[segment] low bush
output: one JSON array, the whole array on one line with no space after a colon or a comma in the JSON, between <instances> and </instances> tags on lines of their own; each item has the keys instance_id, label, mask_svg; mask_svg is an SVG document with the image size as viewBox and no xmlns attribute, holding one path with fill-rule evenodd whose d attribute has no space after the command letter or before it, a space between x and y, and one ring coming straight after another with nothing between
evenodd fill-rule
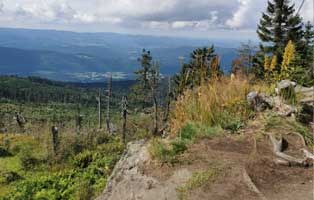
<instances>
[{"instance_id":1,"label":"low bush","mask_svg":"<svg viewBox=\"0 0 314 200\"><path fill-rule=\"evenodd\" d=\"M10 171L8 172L3 172L0 174L2 178L2 182L6 184L8 184L16 181L22 179L22 175L21 177L17 172Z\"/></svg>"},{"instance_id":2,"label":"low bush","mask_svg":"<svg viewBox=\"0 0 314 200\"><path fill-rule=\"evenodd\" d=\"M85 152L80 153L74 157L73 162L74 166L81 168L85 168L89 166L89 165L93 160L93 152L86 150L88 151L83 151Z\"/></svg>"},{"instance_id":3,"label":"low bush","mask_svg":"<svg viewBox=\"0 0 314 200\"><path fill-rule=\"evenodd\" d=\"M30 147L26 145L22 147L22 148L18 154L19 159L21 164L21 167L25 170L29 170L34 169L35 166L40 163L40 160L34 156L32 151Z\"/></svg>"},{"instance_id":4,"label":"low bush","mask_svg":"<svg viewBox=\"0 0 314 200\"><path fill-rule=\"evenodd\" d=\"M12 155L5 147L1 147L0 145L0 158L3 157L11 156Z\"/></svg>"},{"instance_id":5,"label":"low bush","mask_svg":"<svg viewBox=\"0 0 314 200\"><path fill-rule=\"evenodd\" d=\"M193 141L199 139L207 138L211 138L218 135L222 133L222 129L219 127L208 127L200 123L196 123L190 122L186 124L185 124L180 131L180 135L179 133L178 137L183 140Z\"/></svg>"}]
</instances>

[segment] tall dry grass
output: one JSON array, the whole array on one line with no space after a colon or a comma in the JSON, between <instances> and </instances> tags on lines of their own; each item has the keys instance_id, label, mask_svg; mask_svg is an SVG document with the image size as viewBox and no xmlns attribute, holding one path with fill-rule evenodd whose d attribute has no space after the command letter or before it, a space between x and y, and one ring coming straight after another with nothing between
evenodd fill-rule
<instances>
[{"instance_id":1,"label":"tall dry grass","mask_svg":"<svg viewBox=\"0 0 314 200\"><path fill-rule=\"evenodd\" d=\"M188 123L200 123L206 126L218 126L225 128L234 123L241 123L250 117L251 112L246 102L246 96L251 88L252 88L247 80L243 78L234 78L224 77L219 80L210 81L197 88L192 90L188 90L175 102L174 109L172 113L170 121L171 133L176 134Z\"/></svg>"}]
</instances>

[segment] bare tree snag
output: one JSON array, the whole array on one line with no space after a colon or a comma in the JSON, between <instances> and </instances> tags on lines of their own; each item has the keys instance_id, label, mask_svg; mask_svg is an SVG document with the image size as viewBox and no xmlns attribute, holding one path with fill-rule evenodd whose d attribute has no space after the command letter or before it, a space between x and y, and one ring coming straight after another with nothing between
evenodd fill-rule
<instances>
[{"instance_id":1,"label":"bare tree snag","mask_svg":"<svg viewBox=\"0 0 314 200\"><path fill-rule=\"evenodd\" d=\"M102 127L101 120L101 89L99 89L99 94L97 98L98 104L98 121L99 129L103 128Z\"/></svg>"},{"instance_id":2,"label":"bare tree snag","mask_svg":"<svg viewBox=\"0 0 314 200\"><path fill-rule=\"evenodd\" d=\"M171 85L171 77L168 77L168 87L167 102L166 109L164 118L163 120L165 124L168 120L170 111L171 95L172 92L170 91L172 90Z\"/></svg>"},{"instance_id":3,"label":"bare tree snag","mask_svg":"<svg viewBox=\"0 0 314 200\"><path fill-rule=\"evenodd\" d=\"M107 98L107 107L106 120L107 130L109 134L111 134L110 119L110 102L112 94L112 74L110 74L110 78L108 80Z\"/></svg>"},{"instance_id":4,"label":"bare tree snag","mask_svg":"<svg viewBox=\"0 0 314 200\"><path fill-rule=\"evenodd\" d=\"M122 128L122 139L124 144L126 144L126 128L127 118L128 110L127 112L128 103L127 98L125 95L122 99L121 105L122 111L121 115L122 114L123 125Z\"/></svg>"},{"instance_id":5,"label":"bare tree snag","mask_svg":"<svg viewBox=\"0 0 314 200\"><path fill-rule=\"evenodd\" d=\"M51 130L52 136L53 151L55 155L57 155L59 143L59 131L57 126L52 126Z\"/></svg>"}]
</instances>

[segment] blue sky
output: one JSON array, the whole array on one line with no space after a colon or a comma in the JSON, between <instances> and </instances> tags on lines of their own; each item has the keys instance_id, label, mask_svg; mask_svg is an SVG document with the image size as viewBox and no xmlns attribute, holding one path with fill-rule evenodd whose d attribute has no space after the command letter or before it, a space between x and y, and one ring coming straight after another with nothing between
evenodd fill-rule
<instances>
[{"instance_id":1,"label":"blue sky","mask_svg":"<svg viewBox=\"0 0 314 200\"><path fill-rule=\"evenodd\" d=\"M256 38L255 30L262 11L266 9L267 0L0 0L0 27L15 27L24 28L47 29L67 30L83 32L117 32L137 34L164 35L210 38L252 39ZM303 8L300 13L305 21L313 19L313 0L306 0ZM298 8L302 0L293 0Z\"/></svg>"}]
</instances>

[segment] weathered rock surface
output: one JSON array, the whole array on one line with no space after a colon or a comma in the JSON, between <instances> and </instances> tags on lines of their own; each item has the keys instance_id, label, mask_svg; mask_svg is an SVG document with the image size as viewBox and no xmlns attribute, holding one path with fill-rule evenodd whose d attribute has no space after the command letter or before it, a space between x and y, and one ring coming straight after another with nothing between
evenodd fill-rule
<instances>
[{"instance_id":1,"label":"weathered rock surface","mask_svg":"<svg viewBox=\"0 0 314 200\"><path fill-rule=\"evenodd\" d=\"M298 85L294 82L289 80L283 80L277 83L278 95L284 90L291 88L294 88Z\"/></svg>"},{"instance_id":2,"label":"weathered rock surface","mask_svg":"<svg viewBox=\"0 0 314 200\"><path fill-rule=\"evenodd\" d=\"M269 97L262 93L259 93L255 91L251 92L247 95L247 101L250 106L256 111L260 112L266 110L268 108L272 108L273 106L273 101L271 97Z\"/></svg>"},{"instance_id":3,"label":"weathered rock surface","mask_svg":"<svg viewBox=\"0 0 314 200\"><path fill-rule=\"evenodd\" d=\"M175 172L167 181L161 182L154 178L143 174L140 167L151 160L147 147L144 141L136 141L128 144L127 152L117 164L114 170L112 175L109 180L106 188L104 192L97 200L135 200L139 199L144 200L165 200L169 199L173 200L177 199L177 195L176 188L186 182L191 175L191 172L186 169L182 169Z\"/></svg>"},{"instance_id":4,"label":"weathered rock surface","mask_svg":"<svg viewBox=\"0 0 314 200\"><path fill-rule=\"evenodd\" d=\"M250 106L256 111L260 112L265 110L271 108L275 111L282 116L290 116L297 115L300 120L305 123L309 123L313 122L314 98L314 87L309 88L298 85L294 82L289 80L282 80L277 85L276 92L277 96L273 97L265 95L265 94L254 91L250 92L247 96L247 101ZM297 106L288 104L281 96L285 90L291 90L301 97L300 101L300 105Z\"/></svg>"}]
</instances>

